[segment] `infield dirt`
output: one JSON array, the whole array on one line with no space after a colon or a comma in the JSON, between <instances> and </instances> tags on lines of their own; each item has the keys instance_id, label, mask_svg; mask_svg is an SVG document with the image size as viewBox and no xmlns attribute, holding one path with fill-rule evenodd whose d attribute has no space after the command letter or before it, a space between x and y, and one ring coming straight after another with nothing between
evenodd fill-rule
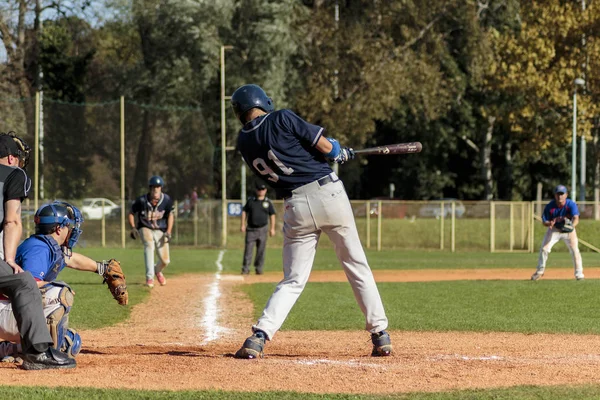
<instances>
[{"instance_id":1,"label":"infield dirt","mask_svg":"<svg viewBox=\"0 0 600 400\"><path fill-rule=\"evenodd\" d=\"M280 273L245 277L223 275L219 283L218 312L219 337L209 341L203 324L205 296L215 281L215 275L189 275L170 278L167 286L154 288L148 301L133 308L131 318L126 322L110 328L80 332L84 345L75 370L27 372L7 363L0 364L0 385L59 386L175 390L215 389L254 392L272 390L324 393L390 393L475 388L505 387L517 385L548 385L597 383L600 366L600 335L575 335L453 332L449 333L391 331L395 352L391 358L373 358L369 356L371 346L368 334L363 331L309 332L281 331L266 345L266 358L259 360L236 360L232 355L248 335L253 322L251 304L235 286L260 281L278 281ZM532 270L465 270L375 271L377 282L471 279L528 279ZM342 272L313 272L310 281L346 281ZM573 279L569 270L548 271L548 279ZM588 278L600 278L600 270L585 270Z\"/></svg>"}]
</instances>

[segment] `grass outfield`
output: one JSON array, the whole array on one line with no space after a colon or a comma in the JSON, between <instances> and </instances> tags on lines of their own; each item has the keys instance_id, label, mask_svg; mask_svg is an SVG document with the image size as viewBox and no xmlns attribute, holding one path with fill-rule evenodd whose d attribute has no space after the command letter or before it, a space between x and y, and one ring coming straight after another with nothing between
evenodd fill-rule
<instances>
[{"instance_id":1,"label":"grass outfield","mask_svg":"<svg viewBox=\"0 0 600 400\"><path fill-rule=\"evenodd\" d=\"M115 258L121 261L127 278L130 300L130 307L122 307L113 301L101 278L96 274L65 269L58 277L71 285L76 293L74 306L70 318L71 326L81 329L92 329L115 324L128 318L131 306L143 302L151 290L143 286L145 272L143 262L143 251L139 249L119 249L83 248L81 252L97 260ZM504 293L516 292L509 304L516 303L532 289L539 290L555 286L568 299L580 292L592 296L596 295L591 290L596 287L596 281L588 280L581 282L544 280L541 285L533 286L526 281L418 283L381 283L382 295L387 303L411 301L404 293L411 292L411 298L419 297L426 304L436 305L432 301L437 293L441 296L440 305L447 306L460 299L460 293L467 293L475 297L481 287L480 302L493 294L485 292L494 285L507 285L496 289ZM388 250L380 252L372 251L367 254L373 269L395 270L443 268L455 269L527 267L534 271L537 256L533 254L457 253ZM171 264L167 270L167 276L186 273L211 273L217 270L216 261L220 250L209 250L176 248L171 251ZM348 284L332 284L330 290L343 293L335 300L349 303L348 321L356 321L359 315ZM313 270L341 270L337 260L331 249L319 249ZM224 273L239 274L242 251L227 250L224 255L222 263ZM272 284L246 286L244 290L256 291L256 308L261 309L272 289ZM265 271L281 271L281 250L268 248ZM548 268L572 268L569 253L552 253L549 259ZM584 266L600 266L600 254L590 253L584 255ZM589 301L571 304L573 310L581 310ZM349 326L345 321L346 327L336 329L360 329L361 324ZM306 287L308 292L320 286L312 283ZM405 320L409 309L401 313L400 321ZM465 311L472 308L468 302L461 306ZM293 312L297 312L304 301L305 295ZM321 310L319 304L306 309ZM421 304L416 309L420 310L418 315L422 315ZM541 309L550 308L543 303ZM319 291L329 292L330 288ZM445 323L451 323L444 317ZM517 326L513 331L520 331ZM458 327L445 329L462 329Z\"/></svg>"},{"instance_id":2,"label":"grass outfield","mask_svg":"<svg viewBox=\"0 0 600 400\"><path fill-rule=\"evenodd\" d=\"M523 281L490 281L458 281L391 283L379 283L378 285L392 330L423 331L455 331L600 334L600 319L595 302L588 300L596 298L600 288L600 280L577 281L573 280L548 280L539 282ZM282 326L282 330L364 330L364 319L354 298L349 283L323 283L311 282L307 286ZM249 296L254 306L254 317L258 318L267 300L273 291L275 284L261 283L241 287Z\"/></svg>"},{"instance_id":3,"label":"grass outfield","mask_svg":"<svg viewBox=\"0 0 600 400\"><path fill-rule=\"evenodd\" d=\"M566 387L564 386L546 387L520 386L504 389L478 390L466 390L430 393L413 393L377 396L369 395L317 394L286 392L263 392L257 393L210 391L152 391L108 390L81 388L11 387L3 387L2 392L5 397L12 399L30 399L59 400L88 399L116 400L145 399L202 400L206 399L217 400L293 400L299 399L312 400L353 400L357 399L372 400L384 400L388 399L405 400L532 400L542 399L547 400L579 399L577 400L597 399L600 392L600 385L579 385Z\"/></svg>"}]
</instances>

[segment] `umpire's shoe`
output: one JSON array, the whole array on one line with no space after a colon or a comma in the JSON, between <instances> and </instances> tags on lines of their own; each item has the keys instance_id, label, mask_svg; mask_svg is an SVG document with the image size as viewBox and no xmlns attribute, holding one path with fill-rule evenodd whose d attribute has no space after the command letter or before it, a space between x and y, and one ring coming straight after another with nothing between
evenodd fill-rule
<instances>
[{"instance_id":1,"label":"umpire's shoe","mask_svg":"<svg viewBox=\"0 0 600 400\"><path fill-rule=\"evenodd\" d=\"M390 356L392 352L392 348L391 341L389 334L385 331L379 331L381 332L371 334L371 338L373 345L373 350L371 356Z\"/></svg>"},{"instance_id":2,"label":"umpire's shoe","mask_svg":"<svg viewBox=\"0 0 600 400\"><path fill-rule=\"evenodd\" d=\"M64 353L59 351L52 347L49 347L45 352L39 353L29 353L23 354L23 361L22 368L26 370L60 369L76 368L76 363L75 359L70 358Z\"/></svg>"},{"instance_id":3,"label":"umpire's shoe","mask_svg":"<svg viewBox=\"0 0 600 400\"><path fill-rule=\"evenodd\" d=\"M263 349L265 344L266 338L266 334L258 329L253 335L247 338L241 348L235 353L235 358L248 359L263 358Z\"/></svg>"}]
</instances>

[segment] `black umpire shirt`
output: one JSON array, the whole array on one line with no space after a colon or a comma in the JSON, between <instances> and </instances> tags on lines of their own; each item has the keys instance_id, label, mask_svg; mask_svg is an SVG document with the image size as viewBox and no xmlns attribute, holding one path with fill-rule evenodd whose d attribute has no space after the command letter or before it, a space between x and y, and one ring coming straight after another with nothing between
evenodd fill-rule
<instances>
[{"instance_id":1,"label":"black umpire shirt","mask_svg":"<svg viewBox=\"0 0 600 400\"><path fill-rule=\"evenodd\" d=\"M0 232L3 231L4 211L4 202L11 200L18 199L22 202L28 195L31 185L31 181L27 176L24 170L17 167L15 167L0 165L0 202L2 205L0 208Z\"/></svg>"},{"instance_id":2,"label":"black umpire shirt","mask_svg":"<svg viewBox=\"0 0 600 400\"><path fill-rule=\"evenodd\" d=\"M269 221L269 216L276 214L274 207L272 203L266 196L264 200L259 200L255 197L250 197L244 207L243 211L247 213L248 219L248 227L252 229L260 228L266 226Z\"/></svg>"}]
</instances>

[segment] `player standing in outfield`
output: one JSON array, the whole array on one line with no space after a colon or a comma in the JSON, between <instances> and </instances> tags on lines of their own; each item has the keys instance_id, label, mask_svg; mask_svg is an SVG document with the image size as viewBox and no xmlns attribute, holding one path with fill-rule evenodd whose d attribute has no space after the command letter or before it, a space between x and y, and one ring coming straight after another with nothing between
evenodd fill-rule
<instances>
[{"instance_id":1,"label":"player standing in outfield","mask_svg":"<svg viewBox=\"0 0 600 400\"><path fill-rule=\"evenodd\" d=\"M253 250L255 243L257 248L254 265L256 274L262 274L263 272L267 235L275 236L275 210L273 204L266 196L267 189L265 183L258 183L256 186L256 196L250 197L244 207L242 212L241 225L240 231L245 233L245 246L242 270L242 274L249 274L249 268L252 262Z\"/></svg>"},{"instance_id":2,"label":"player standing in outfield","mask_svg":"<svg viewBox=\"0 0 600 400\"><path fill-rule=\"evenodd\" d=\"M132 205L128 218L131 229L130 235L134 240L141 236L144 247L144 254L146 273L146 286L153 288L155 274L161 287L167 284L163 272L170 262L169 246L174 222L173 201L167 194L162 192L164 181L160 176L152 176L149 181L149 192L137 198ZM159 258L159 262L155 266L154 259L155 248Z\"/></svg>"},{"instance_id":3,"label":"player standing in outfield","mask_svg":"<svg viewBox=\"0 0 600 400\"><path fill-rule=\"evenodd\" d=\"M559 240L563 240L570 252L573 260L575 278L578 280L584 279L582 260L578 245L578 238L575 228L579 222L579 212L576 202L566 197L568 196L567 188L563 185L558 185L554 191L554 199L547 204L542 215L542 222L548 229L544 237L540 250L537 268L536 272L532 275L531 280L539 280L544 274L547 260L552 248Z\"/></svg>"},{"instance_id":4,"label":"player standing in outfield","mask_svg":"<svg viewBox=\"0 0 600 400\"><path fill-rule=\"evenodd\" d=\"M352 287L355 297L366 319L366 330L370 332L373 345L372 356L386 356L391 354L392 348L390 337L386 330L388 322L378 290L359 238L349 200L342 183L327 162L343 163L355 157L351 148L342 148L337 141L323 136L324 128L308 123L289 110L274 111L273 102L258 85L244 85L237 89L231 97L231 104L237 117L243 125L238 137L237 148L253 172L275 189L278 196L284 199L284 222L283 267L284 277L268 301L262 315L252 328L254 333L243 344L236 354L237 358L256 358L262 356L265 340L271 340L280 328L308 281L320 235L324 231L332 241L338 258Z\"/></svg>"},{"instance_id":5,"label":"player standing in outfield","mask_svg":"<svg viewBox=\"0 0 600 400\"><path fill-rule=\"evenodd\" d=\"M0 258L6 261L11 267L14 273L22 272L21 268L15 261L16 251L22 235L21 202L27 197L32 183L23 169L27 166L30 149L24 141L16 136L14 132L0 133L0 183L2 183L1 200L2 208L0 212Z\"/></svg>"}]
</instances>

